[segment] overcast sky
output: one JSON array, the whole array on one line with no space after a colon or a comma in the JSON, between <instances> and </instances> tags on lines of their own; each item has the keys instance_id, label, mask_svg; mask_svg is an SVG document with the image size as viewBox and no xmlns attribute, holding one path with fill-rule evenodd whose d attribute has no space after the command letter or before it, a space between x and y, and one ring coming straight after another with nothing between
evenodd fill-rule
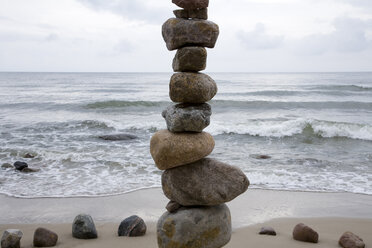
<instances>
[{"instance_id":1,"label":"overcast sky","mask_svg":"<svg viewBox=\"0 0 372 248\"><path fill-rule=\"evenodd\" d=\"M36 71L137 72L170 72L174 53L167 50L161 35L161 24L174 15L171 11L177 8L170 0L0 0L0 71ZM208 72L302 72L325 71L372 71L372 0L210 0L209 19L220 26L220 36L214 49L208 49Z\"/></svg>"}]
</instances>

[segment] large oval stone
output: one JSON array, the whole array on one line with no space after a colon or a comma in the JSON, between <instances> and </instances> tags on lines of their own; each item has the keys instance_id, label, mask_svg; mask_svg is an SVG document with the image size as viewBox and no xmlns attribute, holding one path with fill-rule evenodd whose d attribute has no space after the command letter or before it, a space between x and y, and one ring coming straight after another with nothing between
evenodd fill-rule
<instances>
[{"instance_id":1,"label":"large oval stone","mask_svg":"<svg viewBox=\"0 0 372 248\"><path fill-rule=\"evenodd\" d=\"M199 133L180 133L178 134L172 133L167 130L162 130L156 133L155 133L150 142L150 151L155 163L160 170L164 170L187 164L197 161L207 156L213 151L215 143L213 137L209 134L205 132Z\"/></svg>"},{"instance_id":2,"label":"large oval stone","mask_svg":"<svg viewBox=\"0 0 372 248\"><path fill-rule=\"evenodd\" d=\"M162 116L165 118L167 125L168 130L172 132L202 132L204 128L206 128L210 123L210 117L212 113L211 110L211 106L207 103L195 105L191 104L183 103L181 104L173 105L168 107L167 109L162 112Z\"/></svg>"},{"instance_id":3,"label":"large oval stone","mask_svg":"<svg viewBox=\"0 0 372 248\"><path fill-rule=\"evenodd\" d=\"M178 49L185 46L199 46L211 48L214 48L216 42L219 35L219 29L218 25L210 21L206 20L197 20L193 19L189 20L180 18L170 18L163 24L162 29L162 34L168 50L173 50Z\"/></svg>"},{"instance_id":4,"label":"large oval stone","mask_svg":"<svg viewBox=\"0 0 372 248\"><path fill-rule=\"evenodd\" d=\"M52 247L56 246L58 239L58 235L54 232L50 230L43 228L37 228L34 233L33 243L34 247Z\"/></svg>"},{"instance_id":5,"label":"large oval stone","mask_svg":"<svg viewBox=\"0 0 372 248\"><path fill-rule=\"evenodd\" d=\"M98 238L96 228L92 217L89 215L83 214L79 214L81 215L76 216L73 222L72 230L72 234L74 238L81 239L94 239Z\"/></svg>"},{"instance_id":6,"label":"large oval stone","mask_svg":"<svg viewBox=\"0 0 372 248\"><path fill-rule=\"evenodd\" d=\"M217 86L215 82L212 78L205 74L201 73L189 73L185 72L183 73L177 73L172 76L170 81L169 92L170 97L173 102L192 103L204 103L211 100L217 93Z\"/></svg>"},{"instance_id":7,"label":"large oval stone","mask_svg":"<svg viewBox=\"0 0 372 248\"><path fill-rule=\"evenodd\" d=\"M206 205L210 206L219 204L230 201L246 191L249 185L249 181L243 172L238 168L218 161L214 159L206 158L197 162L165 171L162 176L162 186L164 194L171 200L179 203L184 206L197 206Z\"/></svg>"},{"instance_id":8,"label":"large oval stone","mask_svg":"<svg viewBox=\"0 0 372 248\"><path fill-rule=\"evenodd\" d=\"M182 8L187 9L192 9L207 8L209 4L209 0L172 0L172 4L173 3Z\"/></svg>"},{"instance_id":9,"label":"large oval stone","mask_svg":"<svg viewBox=\"0 0 372 248\"><path fill-rule=\"evenodd\" d=\"M161 216L157 224L158 248L219 248L228 243L231 237L231 217L230 212L227 206L225 204L211 207L183 208L174 213L167 212Z\"/></svg>"},{"instance_id":10,"label":"large oval stone","mask_svg":"<svg viewBox=\"0 0 372 248\"><path fill-rule=\"evenodd\" d=\"M186 47L179 49L176 54L173 61L173 70L176 72L196 72L204 70L206 68L207 52L205 48L201 47Z\"/></svg>"}]
</instances>

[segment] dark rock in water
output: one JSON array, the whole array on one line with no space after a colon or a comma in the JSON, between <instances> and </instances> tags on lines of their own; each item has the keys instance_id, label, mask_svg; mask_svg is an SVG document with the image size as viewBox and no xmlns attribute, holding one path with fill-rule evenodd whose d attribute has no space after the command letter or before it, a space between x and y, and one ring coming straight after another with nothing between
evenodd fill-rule
<instances>
[{"instance_id":1,"label":"dark rock in water","mask_svg":"<svg viewBox=\"0 0 372 248\"><path fill-rule=\"evenodd\" d=\"M39 169L34 169L27 167L25 169L24 167L21 171L21 172L26 173L31 173L38 172L41 170Z\"/></svg>"},{"instance_id":2,"label":"dark rock in water","mask_svg":"<svg viewBox=\"0 0 372 248\"><path fill-rule=\"evenodd\" d=\"M34 247L51 247L56 246L58 239L58 235L55 233L47 229L43 228L37 228L34 233L33 243Z\"/></svg>"},{"instance_id":3,"label":"dark rock in water","mask_svg":"<svg viewBox=\"0 0 372 248\"><path fill-rule=\"evenodd\" d=\"M208 18L208 9L206 8L203 8L199 9L195 9L189 10L181 9L175 10L173 11L175 16L178 18L191 19L200 19L207 20Z\"/></svg>"},{"instance_id":4,"label":"dark rock in water","mask_svg":"<svg viewBox=\"0 0 372 248\"><path fill-rule=\"evenodd\" d=\"M293 231L293 238L296 240L306 242L314 243L318 243L318 237L319 237L318 233L308 226L302 223L301 223L297 225L296 225Z\"/></svg>"},{"instance_id":5,"label":"dark rock in water","mask_svg":"<svg viewBox=\"0 0 372 248\"><path fill-rule=\"evenodd\" d=\"M211 206L230 201L246 191L249 185L249 181L243 172L239 168L225 164L214 159L205 158L193 163L166 170L162 176L162 186L164 194L171 200L175 201L184 206Z\"/></svg>"},{"instance_id":6,"label":"dark rock in water","mask_svg":"<svg viewBox=\"0 0 372 248\"><path fill-rule=\"evenodd\" d=\"M14 166L8 163L5 163L1 165L2 170L3 169L7 169L14 168Z\"/></svg>"},{"instance_id":7,"label":"dark rock in water","mask_svg":"<svg viewBox=\"0 0 372 248\"><path fill-rule=\"evenodd\" d=\"M185 47L178 50L173 60L173 70L176 72L196 72L204 70L206 67L207 56L207 52L205 48L201 47Z\"/></svg>"},{"instance_id":8,"label":"dark rock in water","mask_svg":"<svg viewBox=\"0 0 372 248\"><path fill-rule=\"evenodd\" d=\"M198 20L192 19L190 20L178 18L171 18L165 22L162 27L162 34L168 50L173 50L181 48L187 46L199 46L203 47L214 48L216 42L219 35L219 29L218 25L210 21L204 20Z\"/></svg>"},{"instance_id":9,"label":"dark rock in water","mask_svg":"<svg viewBox=\"0 0 372 248\"><path fill-rule=\"evenodd\" d=\"M28 153L24 155L23 158L35 158L35 156L29 153Z\"/></svg>"},{"instance_id":10,"label":"dark rock in water","mask_svg":"<svg viewBox=\"0 0 372 248\"><path fill-rule=\"evenodd\" d=\"M18 161L14 163L14 168L15 166L16 170L21 170L19 171L23 170L23 169L28 167L28 164L24 162L22 162Z\"/></svg>"},{"instance_id":11,"label":"dark rock in water","mask_svg":"<svg viewBox=\"0 0 372 248\"><path fill-rule=\"evenodd\" d=\"M135 215L132 216L122 221L118 229L118 236L124 236L133 237L142 236L146 234L147 227L143 219Z\"/></svg>"},{"instance_id":12,"label":"dark rock in water","mask_svg":"<svg viewBox=\"0 0 372 248\"><path fill-rule=\"evenodd\" d=\"M183 206L178 203L174 201L171 201L167 204L166 209L171 213L176 212L176 211L182 207Z\"/></svg>"},{"instance_id":13,"label":"dark rock in water","mask_svg":"<svg viewBox=\"0 0 372 248\"><path fill-rule=\"evenodd\" d=\"M173 3L182 8L187 9L192 9L207 8L209 4L209 0L172 0L172 4Z\"/></svg>"},{"instance_id":14,"label":"dark rock in water","mask_svg":"<svg viewBox=\"0 0 372 248\"><path fill-rule=\"evenodd\" d=\"M210 104L203 104L198 105L188 104L179 104L170 106L162 112L162 115L166 120L168 130L172 132L202 132L204 128L206 128L210 123L210 117L212 113Z\"/></svg>"},{"instance_id":15,"label":"dark rock in water","mask_svg":"<svg viewBox=\"0 0 372 248\"><path fill-rule=\"evenodd\" d=\"M358 236L351 232L346 232L340 237L339 241L339 245L344 248L365 248L365 244L363 240Z\"/></svg>"},{"instance_id":16,"label":"dark rock in water","mask_svg":"<svg viewBox=\"0 0 372 248\"><path fill-rule=\"evenodd\" d=\"M99 138L104 140L111 141L121 141L137 139L138 137L134 135L130 134L113 134L111 135L107 135L99 136Z\"/></svg>"},{"instance_id":17,"label":"dark rock in water","mask_svg":"<svg viewBox=\"0 0 372 248\"><path fill-rule=\"evenodd\" d=\"M262 227L259 233L261 235L265 235L276 236L276 231L271 227Z\"/></svg>"},{"instance_id":18,"label":"dark rock in water","mask_svg":"<svg viewBox=\"0 0 372 248\"><path fill-rule=\"evenodd\" d=\"M73 223L72 229L72 233L73 237L80 239L93 239L97 238L97 233L94 222L91 216L89 215L81 214L77 216L76 216Z\"/></svg>"},{"instance_id":19,"label":"dark rock in water","mask_svg":"<svg viewBox=\"0 0 372 248\"><path fill-rule=\"evenodd\" d=\"M23 235L23 234L20 230L14 229L7 229L9 230L5 230L1 239L1 248L20 248L20 241Z\"/></svg>"},{"instance_id":20,"label":"dark rock in water","mask_svg":"<svg viewBox=\"0 0 372 248\"><path fill-rule=\"evenodd\" d=\"M271 156L267 155L253 154L255 155L252 155L250 156L256 159L260 159L264 160L267 159L271 159Z\"/></svg>"},{"instance_id":21,"label":"dark rock in water","mask_svg":"<svg viewBox=\"0 0 372 248\"><path fill-rule=\"evenodd\" d=\"M228 208L225 204L210 207L184 208L180 209L175 213L171 213L167 212L161 216L157 224L157 230L158 248L217 248L222 247L228 243L231 237L231 216Z\"/></svg>"},{"instance_id":22,"label":"dark rock in water","mask_svg":"<svg viewBox=\"0 0 372 248\"><path fill-rule=\"evenodd\" d=\"M202 73L186 73L177 73L172 76L170 81L169 92L170 97L173 102L186 103L204 103L209 101L216 95L217 91L217 85L213 79L207 75Z\"/></svg>"}]
</instances>

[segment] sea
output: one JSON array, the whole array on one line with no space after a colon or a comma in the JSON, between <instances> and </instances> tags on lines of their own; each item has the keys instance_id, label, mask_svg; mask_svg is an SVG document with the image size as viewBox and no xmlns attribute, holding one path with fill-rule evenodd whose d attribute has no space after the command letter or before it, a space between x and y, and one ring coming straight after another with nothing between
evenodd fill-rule
<instances>
[{"instance_id":1,"label":"sea","mask_svg":"<svg viewBox=\"0 0 372 248\"><path fill-rule=\"evenodd\" d=\"M33 173L24 173L8 168L0 168L0 194L24 198L61 197L95 197L121 194L141 189L161 186L161 172L155 166L149 151L150 139L154 133L167 127L160 112L171 104L168 93L171 73L9 73L1 72L0 77L0 164L22 161L40 171ZM361 73L208 73L218 84L218 95L210 102L213 112L210 126L204 130L214 135L216 145L211 157L238 167L246 174L251 183L250 188L299 191L334 192L348 192L372 195L372 73ZM118 133L134 134L138 139L123 141L104 141L98 136ZM23 158L29 153L35 158Z\"/></svg>"}]
</instances>

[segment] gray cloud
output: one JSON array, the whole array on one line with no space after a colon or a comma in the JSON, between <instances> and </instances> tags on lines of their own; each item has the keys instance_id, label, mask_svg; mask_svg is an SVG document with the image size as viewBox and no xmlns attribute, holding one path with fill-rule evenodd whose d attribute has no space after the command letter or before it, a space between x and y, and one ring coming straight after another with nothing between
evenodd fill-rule
<instances>
[{"instance_id":1,"label":"gray cloud","mask_svg":"<svg viewBox=\"0 0 372 248\"><path fill-rule=\"evenodd\" d=\"M247 32L242 31L237 34L239 39L243 43L246 48L251 49L256 49L260 50L273 49L280 47L283 41L284 37L284 36L271 35L267 34L265 26L261 23L257 23L255 28L253 31Z\"/></svg>"},{"instance_id":2,"label":"gray cloud","mask_svg":"<svg viewBox=\"0 0 372 248\"><path fill-rule=\"evenodd\" d=\"M155 23L159 23L163 22L170 13L166 9L160 8L149 7L146 3L146 1L134 0L108 0L110 1L104 0L79 0L77 1L88 7L98 11L102 10L111 12L122 16L126 18L137 20L142 20L148 22Z\"/></svg>"}]
</instances>

